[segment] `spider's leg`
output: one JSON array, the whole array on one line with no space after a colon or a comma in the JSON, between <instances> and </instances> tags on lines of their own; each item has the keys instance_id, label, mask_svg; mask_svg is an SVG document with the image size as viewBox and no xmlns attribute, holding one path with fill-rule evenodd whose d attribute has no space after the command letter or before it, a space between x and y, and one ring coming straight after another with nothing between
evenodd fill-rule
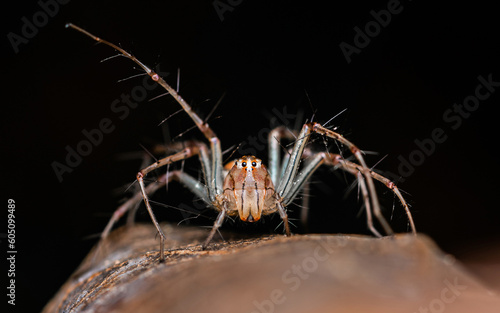
<instances>
[{"instance_id":1,"label":"spider's leg","mask_svg":"<svg viewBox=\"0 0 500 313\"><path fill-rule=\"evenodd\" d=\"M363 198L365 205L366 210L367 226L372 233L379 238L383 236L378 232L374 226L372 216L372 211L370 206L369 195L363 174L361 172L357 171L358 172L350 172L357 177L357 179Z\"/></svg>"},{"instance_id":2,"label":"spider's leg","mask_svg":"<svg viewBox=\"0 0 500 313\"><path fill-rule=\"evenodd\" d=\"M102 39L73 24L70 23L65 25L80 32L96 41L112 47L119 52L125 57L133 61L145 71L151 78L151 79L159 84L180 104L183 109L190 117L199 129L210 143L210 147L211 157L206 156L202 158L204 162L205 176L207 182L210 199L215 200L217 195L221 195L223 191L223 173L222 154L220 141L212 129L196 114L188 103L178 94L177 90L173 89L165 80L140 61L134 56L118 46L112 43ZM137 175L137 179L140 185L142 194L148 211L160 234L161 244L161 253L160 260L164 260L163 250L165 237L158 224L154 216L148 200L143 179L145 175L151 171L160 167L191 156L195 154L189 148L159 161L141 170ZM222 212L224 208L219 208Z\"/></svg>"},{"instance_id":3,"label":"spider's leg","mask_svg":"<svg viewBox=\"0 0 500 313\"><path fill-rule=\"evenodd\" d=\"M288 222L288 217L285 208L289 203L286 198L289 194L291 189L294 189L294 180L302 157L303 151L311 133L311 129L308 124L304 124L297 138L294 137L295 141L292 151L288 156L286 154L280 171L279 156L280 143L279 140L283 137L287 136L288 131L285 127L277 128L271 132L269 137L270 159L271 165L273 168L271 174L273 178L278 176L272 172L281 174L281 179L275 178L277 181L276 195L277 199L277 209L284 223L286 235L289 236L290 232Z\"/></svg>"},{"instance_id":4,"label":"spider's leg","mask_svg":"<svg viewBox=\"0 0 500 313\"><path fill-rule=\"evenodd\" d=\"M310 123L309 126L311 127L312 131L317 133L334 139L348 147L349 149L361 165L361 172L365 178L370 196L373 211L375 215L384 229L387 235L391 235L394 233L392 229L386 220L382 215L376 191L371 174L371 170L367 166L362 154L361 150L351 142L338 133L323 127L318 123Z\"/></svg>"},{"instance_id":5,"label":"spider's leg","mask_svg":"<svg viewBox=\"0 0 500 313\"><path fill-rule=\"evenodd\" d=\"M282 203L281 202L277 202L277 208L281 218L282 218L285 229L285 232L286 236L291 236L288 220L288 217L285 209Z\"/></svg>"},{"instance_id":6,"label":"spider's leg","mask_svg":"<svg viewBox=\"0 0 500 313\"><path fill-rule=\"evenodd\" d=\"M309 214L310 200L310 182L308 179L304 184L302 191L302 199L300 215L300 220L305 232L309 232L308 221Z\"/></svg>"},{"instance_id":7,"label":"spider's leg","mask_svg":"<svg viewBox=\"0 0 500 313\"><path fill-rule=\"evenodd\" d=\"M291 188L287 189L287 191L283 193L283 205L288 206L296 197L298 193L302 188L306 181L308 181L310 177L324 161L325 153L321 152L321 153L312 154L312 157L305 160L305 164L302 170L292 178L294 183L290 184Z\"/></svg>"},{"instance_id":8,"label":"spider's leg","mask_svg":"<svg viewBox=\"0 0 500 313\"><path fill-rule=\"evenodd\" d=\"M212 228L209 235L206 239L202 245L202 248L204 251L213 238L217 230L222 226L224 219L226 215L226 209L223 207L221 211L220 211Z\"/></svg>"},{"instance_id":9,"label":"spider's leg","mask_svg":"<svg viewBox=\"0 0 500 313\"><path fill-rule=\"evenodd\" d=\"M181 171L177 170L162 174L156 181L149 184L145 187L145 191L148 196L150 196L155 193L158 189L162 188L173 180L178 181L207 204L207 206L211 206L212 204L207 193L206 186L190 175ZM126 212L139 205L144 196L141 190L119 207L113 214L101 235L101 240L99 244L99 248L96 252L96 255L100 253L102 248L105 247L104 243L114 225Z\"/></svg>"},{"instance_id":10,"label":"spider's leg","mask_svg":"<svg viewBox=\"0 0 500 313\"><path fill-rule=\"evenodd\" d=\"M114 212L111 218L108 222L105 228L101 234L101 238L102 240L106 239L115 223L127 212L139 205L141 200L143 199L141 190L140 192L135 193L134 196L129 199L121 205ZM171 175L163 174L156 181L151 183L145 188L145 192L149 195L151 195L164 186L172 179Z\"/></svg>"},{"instance_id":11,"label":"spider's leg","mask_svg":"<svg viewBox=\"0 0 500 313\"><path fill-rule=\"evenodd\" d=\"M306 163L302 171L297 174L293 184L293 188L290 189L288 193L283 195L284 199L284 204L287 205L292 202L304 185L309 179L312 174L324 163L336 166L338 164L344 164L339 162L344 159L340 155L336 155L323 152L314 153L309 150L305 150L308 151L304 154L311 158L306 159ZM378 237L382 237L378 231L374 227L371 214L371 207L367 189L364 178L359 170L354 171L350 168L342 168L358 177L358 179L365 204L367 212L367 224L372 233Z\"/></svg>"},{"instance_id":12,"label":"spider's leg","mask_svg":"<svg viewBox=\"0 0 500 313\"><path fill-rule=\"evenodd\" d=\"M211 171L206 173L211 175L208 178L208 185L210 193L221 194L222 192L223 179L222 174L222 155L220 142L218 138L211 128L196 114L188 103L178 94L176 90L169 85L165 80L140 61L137 58L120 47L112 43L102 39L75 25L68 22L65 27L73 28L94 40L109 46L121 53L125 57L133 61L145 71L151 78L151 79L159 84L180 104L183 109L190 117L199 129L204 135L210 143L211 153Z\"/></svg>"},{"instance_id":13,"label":"spider's leg","mask_svg":"<svg viewBox=\"0 0 500 313\"><path fill-rule=\"evenodd\" d=\"M212 167L211 160L208 149L204 143L196 141L189 141L187 142L178 142L172 143L166 146L163 145L156 147L155 152L160 153L165 153L171 151L179 151L186 147L186 144L190 145L194 144L198 146L199 152L199 159L202 166L202 172L204 177L205 183L208 188L208 193L211 202L215 202L215 195L216 195L214 187L211 187L210 183L212 175Z\"/></svg>"},{"instance_id":14,"label":"spider's leg","mask_svg":"<svg viewBox=\"0 0 500 313\"><path fill-rule=\"evenodd\" d=\"M138 172L137 177L141 190L142 196L149 214L160 236L160 261L165 261L164 250L165 236L152 210L151 206L149 202L148 195L144 182L144 178L148 173L161 167L190 157L196 155L200 155L203 159L203 155L200 150L203 150L204 146L203 144L197 144L196 142L192 142L192 144L188 146L179 152L161 159L147 167ZM195 193L200 196L208 202L209 198L201 191ZM202 160L202 164L204 163Z\"/></svg>"},{"instance_id":15,"label":"spider's leg","mask_svg":"<svg viewBox=\"0 0 500 313\"><path fill-rule=\"evenodd\" d=\"M132 226L134 223L135 217L142 198L142 194L138 185L137 188L137 192L132 199L130 199L115 211L105 230L101 235L101 238L106 238L115 222L120 219L123 214L128 211L127 221L127 225ZM140 168L143 168L150 164L152 156L158 154L168 154L182 150L186 146L186 142L174 142L164 145L155 145L153 148L151 153L146 153ZM199 145L200 155L199 159L202 166L202 172L206 184L208 180L207 173L210 173L210 159L207 148L203 143L195 141L191 141L190 144L195 144ZM162 183L160 187L156 188L153 185L154 191L148 192L149 196L161 187L168 186L170 180L165 183ZM214 202L214 197L211 197L211 202ZM169 172L167 168L167 176ZM156 181L161 183L161 180ZM205 196L207 192L205 189ZM148 184L148 188L150 188Z\"/></svg>"},{"instance_id":16,"label":"spider's leg","mask_svg":"<svg viewBox=\"0 0 500 313\"><path fill-rule=\"evenodd\" d=\"M156 191L165 186L173 180L179 181L183 185L209 206L213 204L212 203L207 193L206 186L201 183L190 175L181 171L174 171L161 175L156 181L151 183L145 187L145 191L148 197L155 193ZM138 207L143 197L142 191L139 191L119 207L113 214L101 235L101 239L106 239L115 223L127 212ZM130 225L129 220L127 224Z\"/></svg>"},{"instance_id":17,"label":"spider's leg","mask_svg":"<svg viewBox=\"0 0 500 313\"><path fill-rule=\"evenodd\" d=\"M136 201L136 202L131 208L127 208L126 211L128 211L127 220L127 222L126 222L128 226L133 226L135 222L135 217L140 206L140 201ZM141 164L139 168L143 168L145 167L152 162L152 158L149 154L148 152L144 152L143 155L143 159ZM134 193L140 195L140 191L139 189L140 187L135 185L135 182L134 185ZM149 193L151 194L155 192L156 190ZM103 236L104 232L101 236L102 239L104 237ZM112 225L111 225L108 231L110 230ZM118 219L121 217L119 215ZM116 210L118 211L120 208Z\"/></svg>"},{"instance_id":18,"label":"spider's leg","mask_svg":"<svg viewBox=\"0 0 500 313\"><path fill-rule=\"evenodd\" d=\"M371 177L376 180L384 184L387 188L391 189L400 201L404 208L409 221L410 226L412 230L412 233L416 235L417 231L414 223L413 218L408 205L405 200L395 183L389 179L375 172L371 171L370 172ZM343 169L350 171L352 173L356 172L357 173L361 173L361 165L342 159L338 161Z\"/></svg>"},{"instance_id":19,"label":"spider's leg","mask_svg":"<svg viewBox=\"0 0 500 313\"><path fill-rule=\"evenodd\" d=\"M268 148L269 156L268 165L268 169L270 173L272 182L276 187L279 183L281 174L281 165L280 154L282 148L281 143L281 139L285 137L285 138L292 139L290 135L285 126L280 126L275 128L269 133L268 138Z\"/></svg>"},{"instance_id":20,"label":"spider's leg","mask_svg":"<svg viewBox=\"0 0 500 313\"><path fill-rule=\"evenodd\" d=\"M304 124L301 131L298 136L295 142L287 163L286 168L277 188L276 191L280 197L284 197L284 195L289 194L290 190L294 186L293 182L297 173L298 167L300 163L305 146L307 143L310 135L312 131L309 124ZM284 206L288 205L285 202Z\"/></svg>"}]
</instances>

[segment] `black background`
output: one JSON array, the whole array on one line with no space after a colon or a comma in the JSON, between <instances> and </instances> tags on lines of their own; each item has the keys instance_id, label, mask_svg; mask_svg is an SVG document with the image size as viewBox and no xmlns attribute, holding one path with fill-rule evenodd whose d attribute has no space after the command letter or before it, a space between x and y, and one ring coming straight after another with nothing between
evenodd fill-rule
<instances>
[{"instance_id":1,"label":"black background","mask_svg":"<svg viewBox=\"0 0 500 313\"><path fill-rule=\"evenodd\" d=\"M399 156L406 158L417 148L414 141L429 138L433 129L442 128L448 137L398 186L407 192L418 230L431 236L445 251L459 255L487 241L498 241L500 216L497 198L499 166L497 148L498 91L485 100L455 131L443 119L443 112L475 92L479 75L500 81L499 55L500 46L497 10L489 5L476 3L439 4L421 1L401 1L402 12L392 16L391 20L348 65L339 45L342 41L353 45L355 26L362 28L373 19L369 11L387 9L387 1L346 4L312 1L243 1L219 17L211 1L72 1L59 7L59 12L15 53L7 37L9 31L21 35L22 17L31 18L41 7L34 1L24 1L2 11L3 98L1 120L3 222L7 215L7 198L16 199L17 260L16 265L17 310L40 311L88 252L124 193L124 187L132 183L141 161L120 161L118 156L164 141L159 121L178 110L179 106L167 97L143 102L122 121L111 109L111 103L142 83L142 77L120 82L116 81L140 73L132 62L121 57L99 62L117 53L64 26L69 21L130 51L146 64L170 73L166 80L174 86L177 68L181 68L180 93L205 117L224 92L226 96L209 121L226 150L269 128L273 108L290 113L303 112L304 119L312 117L312 107L317 109L315 120L323 123L347 107L346 112L334 120L337 130L365 150L380 153L366 157L371 166L387 155L376 169L398 173ZM314 181L310 230L316 232L367 233L363 215L359 216L355 191L347 201L342 198L352 179L341 174L336 178L323 169ZM115 128L76 168L59 182L51 166L53 161L64 163L66 146L75 147L83 138L82 129L95 129L103 118L110 118ZM182 113L171 118L167 126L174 137L194 124ZM193 197L173 185L168 197L160 200L175 206ZM400 232L407 229L403 210L397 204L391 224ZM157 208L161 220L180 221L183 217L177 210ZM394 196L380 187L380 196L389 218ZM229 223L226 228L244 232L256 230L253 225ZM265 231L274 231L280 220L276 217L266 220ZM197 162L186 162L187 170L197 174ZM202 138L195 129L185 134L184 138ZM147 95L149 100L162 92L157 88ZM199 219L194 224L211 225L210 219ZM148 220L142 209L138 219ZM337 151L335 144L330 142L331 151ZM215 215L209 211L204 214L213 219ZM258 156L267 160L263 150ZM0 276L6 277L5 265ZM7 249L2 237L2 251ZM2 295L2 305L9 300Z\"/></svg>"}]
</instances>

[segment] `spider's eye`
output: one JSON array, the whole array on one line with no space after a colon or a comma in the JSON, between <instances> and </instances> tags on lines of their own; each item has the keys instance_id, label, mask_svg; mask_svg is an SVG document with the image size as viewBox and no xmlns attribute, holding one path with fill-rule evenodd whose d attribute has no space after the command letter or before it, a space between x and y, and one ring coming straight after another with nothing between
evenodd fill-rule
<instances>
[{"instance_id":1,"label":"spider's eye","mask_svg":"<svg viewBox=\"0 0 500 313\"><path fill-rule=\"evenodd\" d=\"M244 167L246 167L247 163L245 162L243 162L242 165Z\"/></svg>"},{"instance_id":2,"label":"spider's eye","mask_svg":"<svg viewBox=\"0 0 500 313\"><path fill-rule=\"evenodd\" d=\"M252 162L252 166L255 167L256 167L257 163L256 165L256 162Z\"/></svg>"}]
</instances>

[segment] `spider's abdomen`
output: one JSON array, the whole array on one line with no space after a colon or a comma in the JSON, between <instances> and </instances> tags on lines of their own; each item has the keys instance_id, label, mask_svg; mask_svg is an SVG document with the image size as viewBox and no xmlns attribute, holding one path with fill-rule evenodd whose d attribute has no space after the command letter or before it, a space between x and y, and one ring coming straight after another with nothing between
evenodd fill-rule
<instances>
[{"instance_id":1,"label":"spider's abdomen","mask_svg":"<svg viewBox=\"0 0 500 313\"><path fill-rule=\"evenodd\" d=\"M229 203L229 215L238 214L241 220L250 222L254 222L260 219L262 214L267 214L275 211L274 185L268 172L261 160L251 156L244 156L236 161L224 180L224 195Z\"/></svg>"}]
</instances>

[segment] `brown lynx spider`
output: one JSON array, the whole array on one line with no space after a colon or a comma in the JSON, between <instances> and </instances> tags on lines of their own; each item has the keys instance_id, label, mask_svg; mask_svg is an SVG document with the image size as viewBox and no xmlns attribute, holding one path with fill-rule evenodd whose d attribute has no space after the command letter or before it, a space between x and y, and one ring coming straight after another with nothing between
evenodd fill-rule
<instances>
[{"instance_id":1,"label":"brown lynx spider","mask_svg":"<svg viewBox=\"0 0 500 313\"><path fill-rule=\"evenodd\" d=\"M278 127L271 131L268 138L269 156L269 169L256 157L251 155L243 156L223 167L221 144L213 130L194 112L189 104L161 77L133 56L121 48L96 36L73 24L67 24L66 27L72 28L86 35L96 41L112 47L125 57L139 65L152 79L163 87L182 107L210 143L210 148L204 143L197 141L186 141L178 152L161 159L139 171L137 177L141 191L122 205L116 210L101 237L105 239L113 225L120 217L142 198L149 214L160 236L160 261L165 261L164 244L166 238L152 210L148 196L175 179L205 202L210 207L219 212L212 229L201 248L206 248L223 222L226 216L238 216L242 221L257 222L262 216L278 212L284 224L286 236L291 236L286 208L293 200L313 173L323 164L344 170L357 178L367 214L367 226L376 237L383 236L373 227L372 212L388 235L392 235L393 231L381 212L373 180L379 181L387 186L398 197L406 212L412 232L416 235L416 229L408 206L396 185L388 179L372 171L366 164L361 150L341 135L315 122L305 123L296 139L285 127ZM204 184L183 171L175 170L162 175L157 181L145 186L144 179L147 174L161 167L192 157L198 155L205 180ZM338 154L312 151L306 147L310 136L314 133L332 138L348 148L359 163L350 162ZM280 139L295 140L291 154L285 156L283 163L280 158ZM299 173L299 165L302 159L306 159Z\"/></svg>"}]
</instances>

